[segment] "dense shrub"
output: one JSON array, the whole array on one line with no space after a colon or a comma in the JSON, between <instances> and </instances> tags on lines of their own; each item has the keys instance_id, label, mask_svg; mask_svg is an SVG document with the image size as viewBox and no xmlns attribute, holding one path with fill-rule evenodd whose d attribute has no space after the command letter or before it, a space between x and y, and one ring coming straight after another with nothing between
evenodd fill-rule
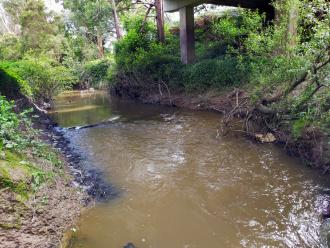
<instances>
[{"instance_id":1,"label":"dense shrub","mask_svg":"<svg viewBox=\"0 0 330 248\"><path fill-rule=\"evenodd\" d=\"M210 59L211 59L224 56L228 52L228 48L229 44L222 40L218 41L216 41L210 42L205 44L197 43L196 48L196 52L197 60Z\"/></svg>"},{"instance_id":2,"label":"dense shrub","mask_svg":"<svg viewBox=\"0 0 330 248\"><path fill-rule=\"evenodd\" d=\"M252 33L255 33L261 31L264 23L264 15L259 13L256 11L239 9L236 13L234 12L228 12L212 24L212 31L217 37L217 39L221 39L226 41L229 43L234 43L239 44L241 40L242 40Z\"/></svg>"},{"instance_id":3,"label":"dense shrub","mask_svg":"<svg viewBox=\"0 0 330 248\"><path fill-rule=\"evenodd\" d=\"M157 41L155 28L151 22L144 22L139 18L133 18L134 21L131 20L126 24L127 32L126 36L115 45L115 53L116 69L112 74L112 78L115 79L117 74L124 74L130 77L132 81L140 85L140 86L153 87L161 81L164 83L177 86L181 82L182 70L183 66L180 61L178 45L178 38L168 33L166 43L162 44Z\"/></svg>"},{"instance_id":4,"label":"dense shrub","mask_svg":"<svg viewBox=\"0 0 330 248\"><path fill-rule=\"evenodd\" d=\"M206 90L210 88L216 88L220 89L226 87L232 86L236 86L244 82L244 75L243 71L238 67L238 60L234 57L227 57L221 57L213 59L203 60L192 65L187 66L184 71L183 83L186 88L190 90Z\"/></svg>"},{"instance_id":5,"label":"dense shrub","mask_svg":"<svg viewBox=\"0 0 330 248\"><path fill-rule=\"evenodd\" d=\"M45 101L47 102L62 90L71 87L76 80L71 70L53 61L46 58L41 58L37 59L28 57L24 59L16 62L4 62L0 63L0 67L4 73L5 83L7 85L9 84L14 87L18 83L23 93L33 97L36 101Z\"/></svg>"},{"instance_id":6,"label":"dense shrub","mask_svg":"<svg viewBox=\"0 0 330 248\"><path fill-rule=\"evenodd\" d=\"M32 91L30 85L18 75L14 68L12 63L6 62L0 62L0 93L1 93L8 96L16 96L22 93L28 96L32 96Z\"/></svg>"},{"instance_id":7,"label":"dense shrub","mask_svg":"<svg viewBox=\"0 0 330 248\"><path fill-rule=\"evenodd\" d=\"M16 60L21 58L21 43L17 36L9 34L5 34L0 37L0 60Z\"/></svg>"},{"instance_id":8,"label":"dense shrub","mask_svg":"<svg viewBox=\"0 0 330 248\"><path fill-rule=\"evenodd\" d=\"M243 40L243 45L244 49L237 49L234 53L245 56L249 70L249 81L254 90L253 99L256 102L264 102L270 110L277 114L273 117L272 121L277 120L276 125L281 125L286 127L296 139L300 138L308 128L321 130L325 133L329 135L330 69L329 57L330 45L329 21L330 15L327 1L322 0L288 2L289 4L296 3L299 9L298 32L296 37L292 37L287 33L289 16L288 15L288 6L284 5L280 5L283 14L282 21L271 26L263 29L257 32L253 32ZM264 101L265 98L279 95L270 102Z\"/></svg>"},{"instance_id":9,"label":"dense shrub","mask_svg":"<svg viewBox=\"0 0 330 248\"><path fill-rule=\"evenodd\" d=\"M136 66L138 66L144 62L145 57L156 52L161 50L163 47L156 42L155 30L153 26L150 22L143 22L143 19L135 18L130 21L125 23L125 26L127 30L127 34L120 41L116 43L115 48L115 60L118 68L129 71L134 70Z\"/></svg>"},{"instance_id":10,"label":"dense shrub","mask_svg":"<svg viewBox=\"0 0 330 248\"><path fill-rule=\"evenodd\" d=\"M87 87L101 88L108 85L110 71L113 64L112 60L109 58L105 59L103 59L95 60L87 62L84 65L83 71L81 75L80 82L80 84L84 84L84 87L89 88Z\"/></svg>"},{"instance_id":11,"label":"dense shrub","mask_svg":"<svg viewBox=\"0 0 330 248\"><path fill-rule=\"evenodd\" d=\"M280 94L280 98L268 105L274 112L285 113L276 115L272 120L279 119L279 125L284 125L292 129L293 135L297 137L306 126L316 126L324 130L329 129L329 106L330 62L318 70L314 69L328 60L330 43L329 34L329 11L324 0L305 1L299 1L300 13L298 23L298 34L296 38L292 38L288 33L289 7L294 1L279 5L282 14L281 18L270 24L265 23L265 16L255 11L239 9L219 16L204 17L197 19L195 26L197 59L196 63L191 65L184 65L180 64L179 47L179 39L177 29L172 29L172 34L167 33L167 39L165 44L159 44L156 39L155 27L149 22L141 32L142 19L136 19L132 20L127 27L127 35L117 43L115 50L116 70L112 75L126 75L118 78L143 86L142 90L149 89L158 85L159 81L163 81L175 89L181 88L191 91L204 91L210 89L220 89L249 83L248 88L251 92L252 103L260 103L265 98ZM305 80L298 87L290 88L294 81L306 74Z\"/></svg>"},{"instance_id":12,"label":"dense shrub","mask_svg":"<svg viewBox=\"0 0 330 248\"><path fill-rule=\"evenodd\" d=\"M192 65L183 65L180 63L179 46L179 37L177 32L166 33L167 38L165 44L161 44L157 42L155 28L152 23L144 23L140 18L134 18L126 25L127 31L127 35L115 45L115 58L117 66L117 71L113 74L124 74L131 77L132 81L136 81L140 84L151 85L157 85L159 79L173 87L182 87L187 90L197 90L204 91L211 87L219 89L226 87L235 86L247 82L250 78L251 65L245 47L245 40L254 33L261 32L264 22L264 16L255 11L244 10L240 10L233 12L228 12L220 16L205 16L198 18L195 25L197 62Z\"/></svg>"}]
</instances>

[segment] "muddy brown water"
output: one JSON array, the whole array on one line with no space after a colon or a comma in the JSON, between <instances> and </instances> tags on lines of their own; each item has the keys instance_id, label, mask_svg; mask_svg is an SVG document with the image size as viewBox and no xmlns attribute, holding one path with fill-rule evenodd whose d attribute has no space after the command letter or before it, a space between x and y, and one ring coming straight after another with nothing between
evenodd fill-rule
<instances>
[{"instance_id":1,"label":"muddy brown water","mask_svg":"<svg viewBox=\"0 0 330 248\"><path fill-rule=\"evenodd\" d=\"M265 145L253 143L242 137L220 137L217 130L222 116L209 112L195 112L187 110L150 105L113 98L102 92L67 92L57 98L53 117L63 127L82 126L112 119L109 124L91 128L65 131L73 147L82 154L86 166L92 164L102 170L107 180L112 183L118 192L118 196L108 202L99 203L81 216L73 244L73 248L119 248L131 241L138 248L153 247L157 248L252 247L319 247L320 210L326 199L330 184L326 177L310 169L297 160L288 156L280 149L271 144Z\"/></svg>"}]
</instances>

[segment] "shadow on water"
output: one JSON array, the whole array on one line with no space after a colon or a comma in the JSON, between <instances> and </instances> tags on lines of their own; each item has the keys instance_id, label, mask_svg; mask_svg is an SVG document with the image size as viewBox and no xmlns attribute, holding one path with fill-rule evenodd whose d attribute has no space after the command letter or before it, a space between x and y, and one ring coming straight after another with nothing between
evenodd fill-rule
<instances>
[{"instance_id":1,"label":"shadow on water","mask_svg":"<svg viewBox=\"0 0 330 248\"><path fill-rule=\"evenodd\" d=\"M74 184L84 189L92 199L94 199L100 202L106 202L118 197L120 193L117 188L107 180L105 180L104 176L101 170L89 164L84 163L85 158L82 157L80 152L76 149L70 145L69 137L67 136L68 132L66 128L61 128L57 127L54 131L53 141L56 148L60 150L66 157L66 160L71 171L74 177Z\"/></svg>"},{"instance_id":2,"label":"shadow on water","mask_svg":"<svg viewBox=\"0 0 330 248\"><path fill-rule=\"evenodd\" d=\"M87 124L81 128L91 127L103 124L97 122L112 115L108 103L108 98L105 92L95 92L97 93L75 91L77 92L66 92L58 98L53 110L48 113L59 126L55 128L57 134L55 142L57 144L56 147L62 150L66 157L75 179L74 183L85 189L90 197L100 202L107 202L114 199L120 195L120 190L113 185L109 181L105 179L103 172L98 168L89 163L85 163L86 159L83 152L70 145L70 129L79 129L80 126L70 128L67 126ZM115 120L114 118L109 121Z\"/></svg>"}]
</instances>

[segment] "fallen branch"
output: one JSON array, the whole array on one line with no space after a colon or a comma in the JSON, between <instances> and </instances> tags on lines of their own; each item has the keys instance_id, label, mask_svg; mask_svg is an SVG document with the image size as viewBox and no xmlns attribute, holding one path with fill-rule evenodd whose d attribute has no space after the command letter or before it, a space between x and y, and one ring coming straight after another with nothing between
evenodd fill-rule
<instances>
[{"instance_id":1,"label":"fallen branch","mask_svg":"<svg viewBox=\"0 0 330 248\"><path fill-rule=\"evenodd\" d=\"M173 105L171 94L168 86L163 80L160 80L160 81L165 87L168 93L169 101L170 101L170 105Z\"/></svg>"},{"instance_id":2,"label":"fallen branch","mask_svg":"<svg viewBox=\"0 0 330 248\"><path fill-rule=\"evenodd\" d=\"M288 88L282 91L281 91L274 96L270 97L266 97L261 100L261 102L265 105L275 102L279 101L281 98L287 95L295 89L301 84L306 81L310 71L306 71L303 73L297 78L293 80ZM326 52L330 50L330 46L327 46L324 52L320 53L315 60L315 61L312 66L311 70L314 76L315 75L316 75L318 71L328 64L330 63L330 55L325 61L321 62L320 61ZM315 80L312 80L313 84Z\"/></svg>"}]
</instances>

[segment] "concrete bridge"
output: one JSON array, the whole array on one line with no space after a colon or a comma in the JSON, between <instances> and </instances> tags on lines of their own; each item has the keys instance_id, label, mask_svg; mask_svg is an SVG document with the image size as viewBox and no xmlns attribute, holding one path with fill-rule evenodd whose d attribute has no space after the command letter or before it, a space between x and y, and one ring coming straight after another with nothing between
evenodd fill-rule
<instances>
[{"instance_id":1,"label":"concrete bridge","mask_svg":"<svg viewBox=\"0 0 330 248\"><path fill-rule=\"evenodd\" d=\"M216 4L218 5L238 7L253 9L258 9L261 11L266 13L268 18L270 19L274 17L274 10L271 4L271 0L164 0L164 10L167 12L171 12L180 11L180 36L181 58L182 62L186 64L194 62L195 58L195 48L194 25L194 7L204 3Z\"/></svg>"}]
</instances>

